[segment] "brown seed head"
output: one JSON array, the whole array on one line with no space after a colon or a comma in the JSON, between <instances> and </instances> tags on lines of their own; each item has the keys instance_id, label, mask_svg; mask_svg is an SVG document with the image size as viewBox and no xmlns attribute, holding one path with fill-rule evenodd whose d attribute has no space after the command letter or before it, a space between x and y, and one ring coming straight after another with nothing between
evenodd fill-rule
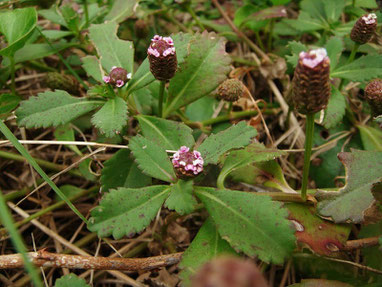
<instances>
[{"instance_id":1,"label":"brown seed head","mask_svg":"<svg viewBox=\"0 0 382 287\"><path fill-rule=\"evenodd\" d=\"M360 44L364 44L368 42L371 38L375 32L377 25L377 17L374 13L370 13L363 16L357 20L351 31L350 38L355 42Z\"/></svg>"},{"instance_id":2,"label":"brown seed head","mask_svg":"<svg viewBox=\"0 0 382 287\"><path fill-rule=\"evenodd\" d=\"M323 109L327 106L331 91L330 82L330 62L325 49L321 48L319 49L313 50L306 52L301 52L299 56L299 60L296 68L294 72L293 82L292 80L293 90L292 100L296 109L302 114L315 113Z\"/></svg>"},{"instance_id":3,"label":"brown seed head","mask_svg":"<svg viewBox=\"0 0 382 287\"><path fill-rule=\"evenodd\" d=\"M104 76L103 78L104 82L110 84L119 88L125 85L126 82L131 79L131 73L128 73L124 68L118 67L112 67L112 68L108 76Z\"/></svg>"},{"instance_id":4,"label":"brown seed head","mask_svg":"<svg viewBox=\"0 0 382 287\"><path fill-rule=\"evenodd\" d=\"M157 80L164 81L171 79L174 76L177 69L177 60L176 53L173 41L171 37L164 37L155 35L151 42L147 52L150 65L150 70L151 72Z\"/></svg>"},{"instance_id":5,"label":"brown seed head","mask_svg":"<svg viewBox=\"0 0 382 287\"><path fill-rule=\"evenodd\" d=\"M56 72L50 72L46 74L45 78L45 82L48 87L54 90L57 89L64 90L70 93L71 94L78 94L79 92L80 87L78 82L77 79L70 75L61 74Z\"/></svg>"},{"instance_id":6,"label":"brown seed head","mask_svg":"<svg viewBox=\"0 0 382 287\"><path fill-rule=\"evenodd\" d=\"M377 79L368 83L368 84L365 88L365 97L371 108L374 115L375 116L377 116L382 115L382 81L381 79Z\"/></svg>"},{"instance_id":7,"label":"brown seed head","mask_svg":"<svg viewBox=\"0 0 382 287\"><path fill-rule=\"evenodd\" d=\"M149 31L148 27L146 23L143 19L139 19L135 22L134 26L134 30L137 37L137 38L141 39L145 39L148 35Z\"/></svg>"},{"instance_id":8,"label":"brown seed head","mask_svg":"<svg viewBox=\"0 0 382 287\"><path fill-rule=\"evenodd\" d=\"M219 98L229 102L234 102L236 101L243 95L244 91L244 86L242 82L237 79L228 79L223 82L223 83L219 85L218 90L218 96Z\"/></svg>"},{"instance_id":9,"label":"brown seed head","mask_svg":"<svg viewBox=\"0 0 382 287\"><path fill-rule=\"evenodd\" d=\"M213 260L203 265L192 279L191 287L266 287L268 286L266 281L259 270L256 265L249 261L234 257L222 257Z\"/></svg>"}]
</instances>

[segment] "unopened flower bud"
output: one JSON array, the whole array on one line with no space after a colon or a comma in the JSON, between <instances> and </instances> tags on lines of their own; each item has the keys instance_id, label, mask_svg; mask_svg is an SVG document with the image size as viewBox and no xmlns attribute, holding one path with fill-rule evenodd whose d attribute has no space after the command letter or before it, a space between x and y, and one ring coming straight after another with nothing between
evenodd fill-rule
<instances>
[{"instance_id":1,"label":"unopened flower bud","mask_svg":"<svg viewBox=\"0 0 382 287\"><path fill-rule=\"evenodd\" d=\"M219 98L226 101L230 102L234 102L238 100L243 95L244 91L244 86L242 82L237 79L228 79L219 85L217 93Z\"/></svg>"},{"instance_id":2,"label":"unopened flower bud","mask_svg":"<svg viewBox=\"0 0 382 287\"><path fill-rule=\"evenodd\" d=\"M80 87L78 82L77 79L70 75L61 74L56 72L50 72L46 74L45 78L45 82L47 86L53 90L57 89L64 90L70 93L71 94L78 94L79 92Z\"/></svg>"},{"instance_id":3,"label":"unopened flower bud","mask_svg":"<svg viewBox=\"0 0 382 287\"><path fill-rule=\"evenodd\" d=\"M356 23L354 25L351 31L350 38L355 42L359 44L364 44L368 42L370 40L374 33L376 29L377 25L377 17L374 13L370 13L365 15L358 19Z\"/></svg>"},{"instance_id":4,"label":"unopened flower bud","mask_svg":"<svg viewBox=\"0 0 382 287\"><path fill-rule=\"evenodd\" d=\"M187 146L182 146L173 156L172 163L178 177L183 179L190 178L194 177L203 171L203 167L204 161L201 156L200 152L196 151L197 150L191 151Z\"/></svg>"},{"instance_id":5,"label":"unopened flower bud","mask_svg":"<svg viewBox=\"0 0 382 287\"><path fill-rule=\"evenodd\" d=\"M327 107L331 91L330 82L330 61L324 48L318 49L300 53L297 66L294 72L293 85L293 93L292 100L295 107L301 114L315 113Z\"/></svg>"},{"instance_id":6,"label":"unopened flower bud","mask_svg":"<svg viewBox=\"0 0 382 287\"><path fill-rule=\"evenodd\" d=\"M365 88L365 98L369 104L373 112L374 116L377 116L382 115L382 81L381 79L377 79L370 82Z\"/></svg>"},{"instance_id":7,"label":"unopened flower bud","mask_svg":"<svg viewBox=\"0 0 382 287\"><path fill-rule=\"evenodd\" d=\"M149 31L148 27L146 23L143 19L140 19L136 21L134 25L134 30L137 37L137 38L141 39L145 39L148 35Z\"/></svg>"},{"instance_id":8,"label":"unopened flower bud","mask_svg":"<svg viewBox=\"0 0 382 287\"><path fill-rule=\"evenodd\" d=\"M131 79L131 73L126 73L128 72L124 69L120 67L117 67L113 66L108 76L104 76L103 78L104 82L110 84L119 88L125 85L126 82Z\"/></svg>"},{"instance_id":9,"label":"unopened flower bud","mask_svg":"<svg viewBox=\"0 0 382 287\"><path fill-rule=\"evenodd\" d=\"M191 287L230 287L267 287L268 285L266 281L257 266L248 260L244 260L236 257L221 257L208 262L202 266L192 278L191 283Z\"/></svg>"},{"instance_id":10,"label":"unopened flower bud","mask_svg":"<svg viewBox=\"0 0 382 287\"><path fill-rule=\"evenodd\" d=\"M174 76L177 69L177 60L176 53L173 40L171 37L164 37L155 35L147 51L150 67L151 72L157 80L164 81L171 79Z\"/></svg>"}]
</instances>

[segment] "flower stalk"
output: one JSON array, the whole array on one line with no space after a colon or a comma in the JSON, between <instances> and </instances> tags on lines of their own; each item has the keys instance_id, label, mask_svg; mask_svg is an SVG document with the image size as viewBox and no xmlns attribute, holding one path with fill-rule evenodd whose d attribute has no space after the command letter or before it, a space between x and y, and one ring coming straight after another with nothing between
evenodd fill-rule
<instances>
[{"instance_id":1,"label":"flower stalk","mask_svg":"<svg viewBox=\"0 0 382 287\"><path fill-rule=\"evenodd\" d=\"M310 160L312 149L313 142L314 126L314 119L315 113L310 113L306 115L306 129L305 134L306 132L305 148L304 159L303 174L302 179L301 196L304 202L305 200L306 202L306 197L308 184L308 180L310 165Z\"/></svg>"}]
</instances>

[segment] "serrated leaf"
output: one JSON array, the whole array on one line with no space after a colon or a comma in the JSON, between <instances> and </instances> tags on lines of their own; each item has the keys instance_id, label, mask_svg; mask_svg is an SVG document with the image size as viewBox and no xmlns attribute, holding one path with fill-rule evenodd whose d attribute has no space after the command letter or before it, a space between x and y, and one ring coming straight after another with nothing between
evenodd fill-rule
<instances>
[{"instance_id":1,"label":"serrated leaf","mask_svg":"<svg viewBox=\"0 0 382 287\"><path fill-rule=\"evenodd\" d=\"M382 55L367 55L359 58L353 61L352 63L341 66L337 68L331 73L331 77L340 78L348 80L355 82L361 82L369 80L380 77L382 77Z\"/></svg>"},{"instance_id":2,"label":"serrated leaf","mask_svg":"<svg viewBox=\"0 0 382 287\"><path fill-rule=\"evenodd\" d=\"M125 69L129 72L133 72L134 56L134 50L132 42L119 39L116 34L117 32L118 26L116 22L110 22L102 24L94 24L90 26L89 31L89 38L93 43L97 50L102 65L104 69L109 73L113 66L121 67Z\"/></svg>"},{"instance_id":3,"label":"serrated leaf","mask_svg":"<svg viewBox=\"0 0 382 287\"><path fill-rule=\"evenodd\" d=\"M341 1L325 0L321 0L322 4L323 4L325 13L326 19L327 22L332 23L338 20L341 15L346 4L346 1ZM317 2L321 2L319 1L314 1Z\"/></svg>"},{"instance_id":4,"label":"serrated leaf","mask_svg":"<svg viewBox=\"0 0 382 287\"><path fill-rule=\"evenodd\" d=\"M153 142L139 135L132 138L129 143L129 147L133 154L135 158L139 168L146 174L155 178L165 181L170 182L174 182L176 178L173 168L172 164L165 150L157 145Z\"/></svg>"},{"instance_id":5,"label":"serrated leaf","mask_svg":"<svg viewBox=\"0 0 382 287\"><path fill-rule=\"evenodd\" d=\"M321 30L325 28L325 26L323 22L317 19L313 18L307 13L303 11L301 11L297 19L283 19L283 22L287 24L293 28L301 32L309 32L319 30Z\"/></svg>"},{"instance_id":6,"label":"serrated leaf","mask_svg":"<svg viewBox=\"0 0 382 287\"><path fill-rule=\"evenodd\" d=\"M101 173L101 182L103 191L107 192L111 189L115 189L120 187L135 188L140 188L149 185L151 182L151 178L143 174L136 164L132 158L129 150L125 149L121 149L116 153L108 160L104 163L104 167Z\"/></svg>"},{"instance_id":7,"label":"serrated leaf","mask_svg":"<svg viewBox=\"0 0 382 287\"><path fill-rule=\"evenodd\" d=\"M219 186L223 186L226 177L232 172L239 169L247 166L252 163L271 160L287 153L276 149L267 149L263 144L259 143L252 143L242 150L234 151L230 152L226 159L225 158L224 164L220 173L217 181Z\"/></svg>"},{"instance_id":8,"label":"serrated leaf","mask_svg":"<svg viewBox=\"0 0 382 287\"><path fill-rule=\"evenodd\" d=\"M83 68L86 72L88 76L92 77L99 82L103 82L103 73L102 68L96 56L86 56L80 59L83 62L82 66Z\"/></svg>"},{"instance_id":9,"label":"serrated leaf","mask_svg":"<svg viewBox=\"0 0 382 287\"><path fill-rule=\"evenodd\" d=\"M23 47L29 37L32 33L36 26L37 20L37 13L35 8L24 8L20 9L15 9L3 10L0 14L0 31L5 37L8 43L8 46L0 50L0 55L10 57L14 55L16 51Z\"/></svg>"},{"instance_id":10,"label":"serrated leaf","mask_svg":"<svg viewBox=\"0 0 382 287\"><path fill-rule=\"evenodd\" d=\"M343 249L349 236L351 230L349 225L339 225L322 219L316 215L316 211L314 207L295 203L289 203L285 205L290 214L289 218L294 224L296 228L296 232L295 235L299 244L302 248L307 247L315 253L320 255L329 256L338 254L338 250Z\"/></svg>"},{"instance_id":11,"label":"serrated leaf","mask_svg":"<svg viewBox=\"0 0 382 287\"><path fill-rule=\"evenodd\" d=\"M76 277L78 276L70 272L70 274L60 277L62 278L57 279L54 286L57 287L90 287L90 285L86 284L86 281L82 278Z\"/></svg>"},{"instance_id":12,"label":"serrated leaf","mask_svg":"<svg viewBox=\"0 0 382 287\"><path fill-rule=\"evenodd\" d=\"M105 16L105 20L111 21L115 21L116 23L120 23L122 22L132 15L133 15L135 9L138 1L136 0L127 0L129 1L123 0L116 0L112 2L112 7L108 14Z\"/></svg>"},{"instance_id":13,"label":"serrated leaf","mask_svg":"<svg viewBox=\"0 0 382 287\"><path fill-rule=\"evenodd\" d=\"M217 164L221 155L228 151L232 149L236 149L244 147L250 143L251 138L257 135L257 131L252 127L247 125L245 121L242 121L235 125L234 125L227 129L216 134L211 135L206 139L204 141L197 150L201 153L205 164Z\"/></svg>"},{"instance_id":14,"label":"serrated leaf","mask_svg":"<svg viewBox=\"0 0 382 287\"><path fill-rule=\"evenodd\" d=\"M113 137L117 132L118 134L127 123L127 104L121 97L116 97L108 100L101 109L94 114L91 120L93 125L100 129L101 133L105 134L106 137Z\"/></svg>"},{"instance_id":15,"label":"serrated leaf","mask_svg":"<svg viewBox=\"0 0 382 287\"><path fill-rule=\"evenodd\" d=\"M333 70L334 70L337 65L342 52L344 48L344 44L341 38L339 37L331 37L327 42L325 45L325 49L327 50L328 56L330 59L330 69ZM337 1L332 1L335 2Z\"/></svg>"},{"instance_id":16,"label":"serrated leaf","mask_svg":"<svg viewBox=\"0 0 382 287\"><path fill-rule=\"evenodd\" d=\"M57 90L53 92L49 91L40 94L36 97L31 97L27 100L21 102L20 106L16 111L17 120L19 125L29 128L33 128L55 126L65 124L82 115L97 108L105 102L93 100L92 101L80 98L70 96L66 91Z\"/></svg>"},{"instance_id":17,"label":"serrated leaf","mask_svg":"<svg viewBox=\"0 0 382 287\"><path fill-rule=\"evenodd\" d=\"M155 80L154 77L150 71L148 58L146 58L139 67L137 71L133 74L132 78L129 82L126 90L130 93L146 86ZM184 62L184 58L188 55L188 51L189 43L193 36L192 34L184 33L178 33L171 36L174 42L174 45L176 49L177 58L178 66Z\"/></svg>"},{"instance_id":18,"label":"serrated leaf","mask_svg":"<svg viewBox=\"0 0 382 287\"><path fill-rule=\"evenodd\" d=\"M195 35L194 39L190 42L189 53L184 63L181 63L179 69L175 75L170 81L169 92L169 96L164 111L164 115L167 116L175 110L192 102L213 91L226 77L226 75L229 71L230 58L225 51L225 44L224 40L213 33L204 33Z\"/></svg>"},{"instance_id":19,"label":"serrated leaf","mask_svg":"<svg viewBox=\"0 0 382 287\"><path fill-rule=\"evenodd\" d=\"M308 47L300 42L292 41L288 43L288 47L291 51L292 55L291 56L287 55L286 58L287 58L287 62L291 64L293 67L294 69L297 65L297 61L298 62L300 52L309 50L308 49Z\"/></svg>"},{"instance_id":20,"label":"serrated leaf","mask_svg":"<svg viewBox=\"0 0 382 287\"><path fill-rule=\"evenodd\" d=\"M111 191L104 196L98 207L92 210L91 215L92 217L89 221L88 227L90 231L97 232L99 237L106 237L112 235L115 239L119 239L126 235L131 236L147 227L158 212L170 191L170 186L151 186L139 189L121 188Z\"/></svg>"},{"instance_id":21,"label":"serrated leaf","mask_svg":"<svg viewBox=\"0 0 382 287\"><path fill-rule=\"evenodd\" d=\"M319 200L318 209L319 214L324 217L329 217L337 223L348 222L359 223L363 221L364 211L371 205L374 200L371 190L373 184L382 180L382 152L377 152L353 150L350 152L343 152L338 155L340 160L344 165L346 169L346 185L337 192L321 192L317 195Z\"/></svg>"},{"instance_id":22,"label":"serrated leaf","mask_svg":"<svg viewBox=\"0 0 382 287\"><path fill-rule=\"evenodd\" d=\"M189 281L191 276L205 263L221 255L227 254L228 255L233 255L237 253L233 250L230 246L227 241L223 240L220 236L218 232L212 219L208 218L204 223L190 245L184 253L179 268L182 269L180 276L183 281L183 285L188 286Z\"/></svg>"},{"instance_id":23,"label":"serrated leaf","mask_svg":"<svg viewBox=\"0 0 382 287\"><path fill-rule=\"evenodd\" d=\"M272 201L271 197L264 195L260 195L232 190L216 190L212 188L204 188L195 188L195 193L201 200L215 223L219 233L223 239L227 240L235 250L239 250L252 257L257 255L260 260L277 264L281 264L292 252L295 247L295 242L294 231L291 227L290 222L286 219L288 215L287 210L281 207L281 203Z\"/></svg>"},{"instance_id":24,"label":"serrated leaf","mask_svg":"<svg viewBox=\"0 0 382 287\"><path fill-rule=\"evenodd\" d=\"M159 146L165 149L172 150L178 150L181 146L185 146L192 147L195 143L194 139L192 135L192 129L185 125L185 124L152 116L139 115L137 118L139 122L139 125L142 130L143 135L149 140L155 143Z\"/></svg>"},{"instance_id":25,"label":"serrated leaf","mask_svg":"<svg viewBox=\"0 0 382 287\"><path fill-rule=\"evenodd\" d=\"M342 119L345 114L346 108L346 101L345 97L336 87L332 85L331 92L331 94L327 108L325 110L325 114L323 124L325 128L329 129L334 127L338 125L338 124Z\"/></svg>"},{"instance_id":26,"label":"serrated leaf","mask_svg":"<svg viewBox=\"0 0 382 287\"><path fill-rule=\"evenodd\" d=\"M372 127L364 125L357 125L358 130L359 129L363 145L365 150L372 151L382 151L382 130Z\"/></svg>"},{"instance_id":27,"label":"serrated leaf","mask_svg":"<svg viewBox=\"0 0 382 287\"><path fill-rule=\"evenodd\" d=\"M191 213L195 208L197 202L193 194L193 181L187 181L179 180L177 183L171 186L171 192L165 203L165 207L171 210L175 210L178 214L183 215Z\"/></svg>"}]
</instances>

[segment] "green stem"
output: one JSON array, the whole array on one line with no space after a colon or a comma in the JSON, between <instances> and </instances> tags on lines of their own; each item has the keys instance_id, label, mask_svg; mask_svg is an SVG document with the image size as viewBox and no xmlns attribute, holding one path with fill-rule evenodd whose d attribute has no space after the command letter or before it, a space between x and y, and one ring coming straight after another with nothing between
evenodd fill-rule
<instances>
[{"instance_id":1,"label":"green stem","mask_svg":"<svg viewBox=\"0 0 382 287\"><path fill-rule=\"evenodd\" d=\"M35 267L28 258L26 254L27 251L22 239L15 226L13 223L12 216L6 204L2 191L0 191L0 217L2 222L8 231L11 237L12 242L16 249L21 255L25 264L25 268L31 277L33 282L34 286L41 287L43 286L41 279Z\"/></svg>"},{"instance_id":2,"label":"green stem","mask_svg":"<svg viewBox=\"0 0 382 287\"><path fill-rule=\"evenodd\" d=\"M352 49L351 53L347 61L347 64L350 64L354 59L358 49L360 45L359 43L354 43L354 45Z\"/></svg>"},{"instance_id":3,"label":"green stem","mask_svg":"<svg viewBox=\"0 0 382 287\"><path fill-rule=\"evenodd\" d=\"M9 58L10 60L11 76L11 87L12 95L15 96L16 96L16 92L15 77L15 63L14 56L10 56Z\"/></svg>"},{"instance_id":4,"label":"green stem","mask_svg":"<svg viewBox=\"0 0 382 287\"><path fill-rule=\"evenodd\" d=\"M59 172L68 167L63 165L53 163L45 160L39 159L35 159L35 160L41 167L54 171ZM26 162L27 160L26 158L21 155L10 152L2 151L0 151L0 158L3 158L17 161L22 162ZM73 176L83 177L83 175L80 171L72 169L68 171L68 174L75 175Z\"/></svg>"},{"instance_id":5,"label":"green stem","mask_svg":"<svg viewBox=\"0 0 382 287\"><path fill-rule=\"evenodd\" d=\"M261 50L265 50L263 42L261 39L259 32L260 31L256 31L255 34L256 39L259 46Z\"/></svg>"},{"instance_id":6,"label":"green stem","mask_svg":"<svg viewBox=\"0 0 382 287\"><path fill-rule=\"evenodd\" d=\"M158 113L159 117L163 117L163 105L164 95L165 81L160 81L159 93L158 106Z\"/></svg>"},{"instance_id":7,"label":"green stem","mask_svg":"<svg viewBox=\"0 0 382 287\"><path fill-rule=\"evenodd\" d=\"M352 6L354 9L356 1L356 0L352 0Z\"/></svg>"},{"instance_id":8,"label":"green stem","mask_svg":"<svg viewBox=\"0 0 382 287\"><path fill-rule=\"evenodd\" d=\"M85 27L88 27L89 25L89 20L88 5L87 0L84 0L84 11L86 24Z\"/></svg>"},{"instance_id":9,"label":"green stem","mask_svg":"<svg viewBox=\"0 0 382 287\"><path fill-rule=\"evenodd\" d=\"M273 18L272 18L269 25L269 30L267 42L267 48L269 52L272 50L272 41L273 35L274 23L275 23Z\"/></svg>"},{"instance_id":10,"label":"green stem","mask_svg":"<svg viewBox=\"0 0 382 287\"><path fill-rule=\"evenodd\" d=\"M233 62L240 63L238 64L243 64L249 66L253 66L258 67L258 65L253 61L248 60L238 57L234 56L230 56Z\"/></svg>"},{"instance_id":11,"label":"green stem","mask_svg":"<svg viewBox=\"0 0 382 287\"><path fill-rule=\"evenodd\" d=\"M193 9L191 8L191 4L187 5L187 10L195 21L198 26L199 26L202 31L206 30L205 29L204 25L201 23L198 17L195 13Z\"/></svg>"},{"instance_id":12,"label":"green stem","mask_svg":"<svg viewBox=\"0 0 382 287\"><path fill-rule=\"evenodd\" d=\"M228 108L227 113L230 114L232 113L233 103L231 102L229 102L229 104Z\"/></svg>"},{"instance_id":13,"label":"green stem","mask_svg":"<svg viewBox=\"0 0 382 287\"><path fill-rule=\"evenodd\" d=\"M306 130L305 135L306 133L305 148L304 159L303 174L301 192L301 196L304 201L306 201L306 195L308 183L309 170L310 166L310 160L312 148L313 141L314 125L314 113L311 113L306 115Z\"/></svg>"}]
</instances>

